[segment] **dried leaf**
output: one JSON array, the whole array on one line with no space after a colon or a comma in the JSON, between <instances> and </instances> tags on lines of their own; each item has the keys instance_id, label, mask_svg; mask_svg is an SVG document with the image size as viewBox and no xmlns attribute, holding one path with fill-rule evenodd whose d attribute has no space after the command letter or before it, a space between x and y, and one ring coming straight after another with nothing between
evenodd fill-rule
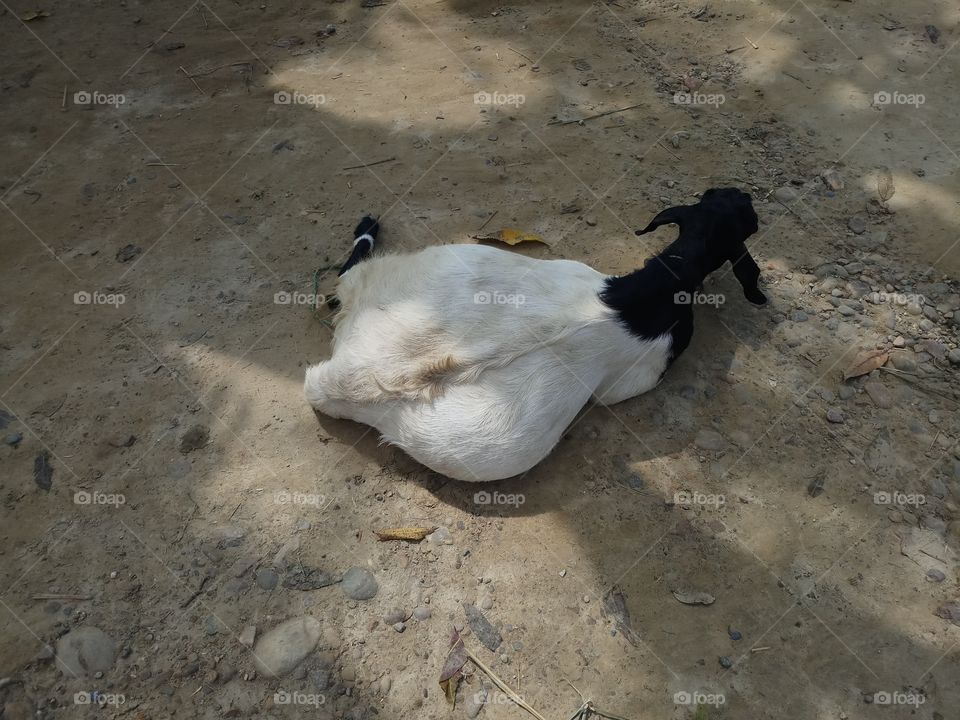
<instances>
[{"instance_id":1,"label":"dried leaf","mask_svg":"<svg viewBox=\"0 0 960 720\"><path fill-rule=\"evenodd\" d=\"M417 542L421 541L428 535L436 530L436 526L430 527L404 527L390 528L374 531L380 541L401 540L406 541Z\"/></svg>"},{"instance_id":2,"label":"dried leaf","mask_svg":"<svg viewBox=\"0 0 960 720\"><path fill-rule=\"evenodd\" d=\"M482 612L475 605L468 603L463 603L464 608L467 619L472 630L483 645L492 652L495 652L502 642L502 637Z\"/></svg>"},{"instance_id":3,"label":"dried leaf","mask_svg":"<svg viewBox=\"0 0 960 720\"><path fill-rule=\"evenodd\" d=\"M20 15L20 19L26 22L42 19L50 16L49 12L42 10L37 11L28 11Z\"/></svg>"},{"instance_id":4,"label":"dried leaf","mask_svg":"<svg viewBox=\"0 0 960 720\"><path fill-rule=\"evenodd\" d=\"M458 673L467 660L468 656L466 648L458 631L454 629L451 636L451 648L441 672L440 679L441 683Z\"/></svg>"},{"instance_id":5,"label":"dried leaf","mask_svg":"<svg viewBox=\"0 0 960 720\"><path fill-rule=\"evenodd\" d=\"M50 458L50 453L46 450L41 450L35 458L34 467L34 479L37 486L45 491L49 492L52 486L52 479L53 469L49 462Z\"/></svg>"},{"instance_id":6,"label":"dried leaf","mask_svg":"<svg viewBox=\"0 0 960 720\"><path fill-rule=\"evenodd\" d=\"M949 602L937 608L935 614L939 617L949 621L956 625L960 625L960 602Z\"/></svg>"},{"instance_id":7,"label":"dried leaf","mask_svg":"<svg viewBox=\"0 0 960 720\"><path fill-rule=\"evenodd\" d=\"M877 190L882 201L885 202L892 198L895 193L895 189L893 177L889 168L881 165L878 169Z\"/></svg>"},{"instance_id":8,"label":"dried leaf","mask_svg":"<svg viewBox=\"0 0 960 720\"><path fill-rule=\"evenodd\" d=\"M441 680L439 683L447 700L455 710L456 704L456 696L458 687L462 677L461 675L457 674L446 680Z\"/></svg>"},{"instance_id":9,"label":"dried leaf","mask_svg":"<svg viewBox=\"0 0 960 720\"><path fill-rule=\"evenodd\" d=\"M822 471L812 478L808 484L807 489L808 495L813 498L817 497L823 493L826 476L825 472Z\"/></svg>"},{"instance_id":10,"label":"dried leaf","mask_svg":"<svg viewBox=\"0 0 960 720\"><path fill-rule=\"evenodd\" d=\"M889 357L889 353L883 350L866 350L859 353L852 363L843 374L844 380L847 380L867 374L885 365Z\"/></svg>"},{"instance_id":11,"label":"dried leaf","mask_svg":"<svg viewBox=\"0 0 960 720\"><path fill-rule=\"evenodd\" d=\"M706 592L678 590L674 590L672 594L680 602L687 605L703 605L707 606L713 604L715 600L714 596Z\"/></svg>"},{"instance_id":12,"label":"dried leaf","mask_svg":"<svg viewBox=\"0 0 960 720\"><path fill-rule=\"evenodd\" d=\"M495 234L482 236L474 236L474 239L490 241L497 241L513 246L527 242L536 242L548 244L542 237L534 233L522 231L514 228L503 228Z\"/></svg>"},{"instance_id":13,"label":"dried leaf","mask_svg":"<svg viewBox=\"0 0 960 720\"><path fill-rule=\"evenodd\" d=\"M603 612L614 624L624 638L632 645L639 646L640 641L632 627L628 608L626 602L626 596L620 587L615 585L603 596Z\"/></svg>"},{"instance_id":14,"label":"dried leaf","mask_svg":"<svg viewBox=\"0 0 960 720\"><path fill-rule=\"evenodd\" d=\"M453 629L451 640L451 648L441 672L439 683L448 702L455 707L457 690L459 683L462 678L461 669L468 659L468 652L457 630Z\"/></svg>"}]
</instances>

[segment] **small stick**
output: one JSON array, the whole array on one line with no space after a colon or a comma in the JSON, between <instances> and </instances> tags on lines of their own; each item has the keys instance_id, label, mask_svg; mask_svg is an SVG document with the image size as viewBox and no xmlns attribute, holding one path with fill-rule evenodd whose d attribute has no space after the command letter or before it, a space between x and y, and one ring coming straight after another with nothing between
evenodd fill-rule
<instances>
[{"instance_id":1,"label":"small stick","mask_svg":"<svg viewBox=\"0 0 960 720\"><path fill-rule=\"evenodd\" d=\"M809 89L813 89L805 81L798 77L786 71L782 71L784 75L799 82Z\"/></svg>"},{"instance_id":2,"label":"small stick","mask_svg":"<svg viewBox=\"0 0 960 720\"><path fill-rule=\"evenodd\" d=\"M658 141L658 145L664 149L677 160L681 160L681 158L664 145L663 145L662 141Z\"/></svg>"},{"instance_id":3,"label":"small stick","mask_svg":"<svg viewBox=\"0 0 960 720\"><path fill-rule=\"evenodd\" d=\"M574 120L560 121L558 120L549 122L548 125L566 125L576 123L580 123L599 118L641 107L642 103L608 111Z\"/></svg>"},{"instance_id":4,"label":"small stick","mask_svg":"<svg viewBox=\"0 0 960 720\"><path fill-rule=\"evenodd\" d=\"M33 600L56 600L79 601L86 601L94 599L92 595L77 595L69 594L47 593L45 594L37 594L33 596Z\"/></svg>"},{"instance_id":5,"label":"small stick","mask_svg":"<svg viewBox=\"0 0 960 720\"><path fill-rule=\"evenodd\" d=\"M390 157L385 159L373 162L342 168L342 170L349 170L362 168L366 168L390 162L395 161L397 157Z\"/></svg>"},{"instance_id":6,"label":"small stick","mask_svg":"<svg viewBox=\"0 0 960 720\"><path fill-rule=\"evenodd\" d=\"M168 167L176 167L180 165L176 163L153 162L149 162L144 164L149 167L151 166Z\"/></svg>"},{"instance_id":7,"label":"small stick","mask_svg":"<svg viewBox=\"0 0 960 720\"><path fill-rule=\"evenodd\" d=\"M519 696L507 685L488 667L468 648L464 644L464 649L467 656L475 665L489 677L491 681L499 687L511 700L538 720L546 720L546 718L536 711Z\"/></svg>"},{"instance_id":8,"label":"small stick","mask_svg":"<svg viewBox=\"0 0 960 720\"><path fill-rule=\"evenodd\" d=\"M64 86L61 109L66 109L67 91L67 86Z\"/></svg>"},{"instance_id":9,"label":"small stick","mask_svg":"<svg viewBox=\"0 0 960 720\"><path fill-rule=\"evenodd\" d=\"M516 50L508 45L507 49L513 52L527 60L533 65L537 63L524 54Z\"/></svg>"},{"instance_id":10,"label":"small stick","mask_svg":"<svg viewBox=\"0 0 960 720\"><path fill-rule=\"evenodd\" d=\"M925 550L917 548L920 552L946 565L948 564L947 561L937 556L927 552Z\"/></svg>"},{"instance_id":11,"label":"small stick","mask_svg":"<svg viewBox=\"0 0 960 720\"><path fill-rule=\"evenodd\" d=\"M475 234L479 234L483 229L497 214L500 210L495 210L484 222L476 232Z\"/></svg>"},{"instance_id":12,"label":"small stick","mask_svg":"<svg viewBox=\"0 0 960 720\"><path fill-rule=\"evenodd\" d=\"M744 40L745 38L755 50L759 49L759 46L755 43L748 37L744 36Z\"/></svg>"},{"instance_id":13,"label":"small stick","mask_svg":"<svg viewBox=\"0 0 960 720\"><path fill-rule=\"evenodd\" d=\"M725 49L725 53L728 54L732 54L732 53L746 48L746 46L739 46L735 48Z\"/></svg>"},{"instance_id":14,"label":"small stick","mask_svg":"<svg viewBox=\"0 0 960 720\"><path fill-rule=\"evenodd\" d=\"M195 86L202 94L206 95L206 94L199 85L196 81L183 67L184 66L179 66L179 70L188 78L190 79Z\"/></svg>"},{"instance_id":15,"label":"small stick","mask_svg":"<svg viewBox=\"0 0 960 720\"><path fill-rule=\"evenodd\" d=\"M212 69L190 73L187 77L196 77L208 75L220 69L227 67L232 67L242 65L249 65L249 63L245 61L241 61L239 62L229 63L216 66Z\"/></svg>"},{"instance_id":16,"label":"small stick","mask_svg":"<svg viewBox=\"0 0 960 720\"><path fill-rule=\"evenodd\" d=\"M796 217L803 223L803 218L796 212L782 201L775 197L774 196L774 200L781 205L792 214ZM771 192L768 196L772 194Z\"/></svg>"},{"instance_id":17,"label":"small stick","mask_svg":"<svg viewBox=\"0 0 960 720\"><path fill-rule=\"evenodd\" d=\"M761 646L763 647L759 647L753 648L752 647L751 652L759 652L766 651L772 649L768 646Z\"/></svg>"}]
</instances>

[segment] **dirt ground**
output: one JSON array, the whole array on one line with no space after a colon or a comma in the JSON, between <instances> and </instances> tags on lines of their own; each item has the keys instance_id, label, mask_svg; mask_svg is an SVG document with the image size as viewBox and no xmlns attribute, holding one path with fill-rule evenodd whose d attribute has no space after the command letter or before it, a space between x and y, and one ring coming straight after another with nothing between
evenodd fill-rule
<instances>
[{"instance_id":1,"label":"dirt ground","mask_svg":"<svg viewBox=\"0 0 960 720\"><path fill-rule=\"evenodd\" d=\"M438 683L454 626L477 657L545 718L566 720L586 701L619 718L956 718L960 700L960 464L957 373L960 312L960 127L957 123L960 11L948 0L601 2L513 3L413 0L283 3L0 2L0 123L6 145L0 178L2 507L0 511L0 705L4 718L108 717L531 718L469 662L452 708ZM631 271L670 240L675 229L634 237L659 209L731 184L751 192L762 226L749 245L763 270L769 306L751 307L727 270L708 279L705 291L726 296L719 307L698 307L695 340L655 391L612 408L586 408L550 457L523 477L482 486L448 481L379 442L368 427L316 417L302 399L303 370L330 350L329 310L315 311L307 295L330 292L362 212L381 214L383 251L408 251L513 226L542 234L550 243L516 250L537 257L578 259L610 274ZM255 664L282 622L306 617L274 650L295 655L279 680ZM441 528L422 543L379 542L373 530L414 524ZM370 599L350 599L340 578L353 567L371 572L378 590ZM492 652L468 621L463 603L474 604L502 637ZM875 348L883 367L844 381L843 374Z\"/></svg>"}]
</instances>

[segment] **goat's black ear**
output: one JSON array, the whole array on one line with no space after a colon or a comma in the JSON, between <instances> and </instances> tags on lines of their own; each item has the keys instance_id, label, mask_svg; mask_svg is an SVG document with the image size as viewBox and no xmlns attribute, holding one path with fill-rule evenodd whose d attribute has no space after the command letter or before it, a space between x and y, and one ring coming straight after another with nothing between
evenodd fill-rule
<instances>
[{"instance_id":1,"label":"goat's black ear","mask_svg":"<svg viewBox=\"0 0 960 720\"><path fill-rule=\"evenodd\" d=\"M734 274L743 288L745 297L752 303L758 305L766 305L767 299L763 292L759 289L760 269L744 245L738 248L736 255L731 258Z\"/></svg>"},{"instance_id":2,"label":"goat's black ear","mask_svg":"<svg viewBox=\"0 0 960 720\"><path fill-rule=\"evenodd\" d=\"M635 231L635 234L639 236L650 232L665 224L676 224L682 227L682 222L687 216L688 206L675 206L664 210L657 214L654 218L644 229Z\"/></svg>"}]
</instances>

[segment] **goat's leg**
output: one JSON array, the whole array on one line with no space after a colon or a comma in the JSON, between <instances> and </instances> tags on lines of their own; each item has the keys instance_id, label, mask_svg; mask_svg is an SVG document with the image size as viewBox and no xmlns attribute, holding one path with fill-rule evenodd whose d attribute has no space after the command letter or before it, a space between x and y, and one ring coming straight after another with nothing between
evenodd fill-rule
<instances>
[{"instance_id":1,"label":"goat's leg","mask_svg":"<svg viewBox=\"0 0 960 720\"><path fill-rule=\"evenodd\" d=\"M338 276L341 276L369 255L373 248L379 229L379 224L377 220L369 216L364 216L354 231L355 238L352 252L350 256L339 271Z\"/></svg>"},{"instance_id":2,"label":"goat's leg","mask_svg":"<svg viewBox=\"0 0 960 720\"><path fill-rule=\"evenodd\" d=\"M751 302L761 306L767 302L767 298L759 288L758 282L761 274L758 266L745 246L741 246L736 254L731 260L735 276L743 287L745 297Z\"/></svg>"}]
</instances>

